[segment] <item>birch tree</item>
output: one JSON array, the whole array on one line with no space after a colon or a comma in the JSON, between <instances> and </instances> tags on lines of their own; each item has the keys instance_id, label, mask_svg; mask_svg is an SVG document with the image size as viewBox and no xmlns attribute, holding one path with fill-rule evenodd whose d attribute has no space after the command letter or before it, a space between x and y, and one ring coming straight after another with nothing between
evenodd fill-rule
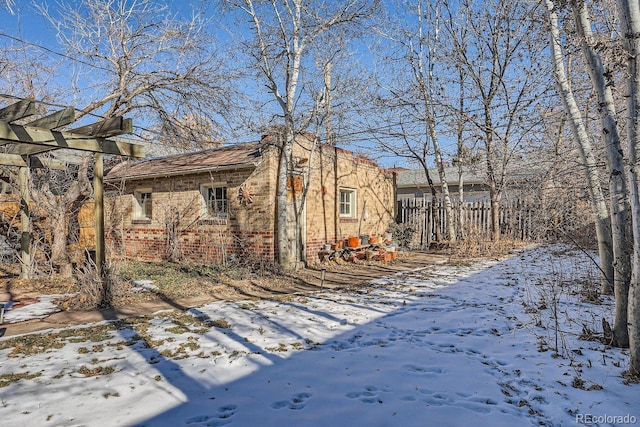
<instances>
[{"instance_id":1,"label":"birch tree","mask_svg":"<svg viewBox=\"0 0 640 427\"><path fill-rule=\"evenodd\" d=\"M597 100L598 110L601 120L602 138L605 155L609 181L609 193L614 274L613 279L613 290L616 300L616 313L613 330L614 336L614 345L628 347L627 320L628 292L631 273L629 240L627 234L627 229L629 218L629 207L627 201L627 188L622 150L618 128L617 115L611 87L614 83L612 79L607 76L603 60L596 50L595 46L596 42L591 29L591 23L585 1L581 0L571 0L570 4L579 42ZM603 291L610 294L612 289L609 284Z\"/></svg>"},{"instance_id":2,"label":"birch tree","mask_svg":"<svg viewBox=\"0 0 640 427\"><path fill-rule=\"evenodd\" d=\"M277 175L276 204L276 248L279 264L285 268L291 268L298 260L293 258L289 250L289 240L287 236L287 182L291 174L292 153L295 136L298 131L303 130L300 126L301 109L300 104L308 97L302 79L304 73L311 72L314 44L321 38L330 34L345 36L349 29L353 29L369 18L377 6L377 0L351 0L344 2L301 0L275 0L267 1L245 0L226 0L228 5L249 17L252 40L245 45L269 93L278 106L280 118L283 122L283 133L279 146L280 158ZM300 235L299 224L296 224L296 234Z\"/></svg>"},{"instance_id":3,"label":"birch tree","mask_svg":"<svg viewBox=\"0 0 640 427\"><path fill-rule=\"evenodd\" d=\"M441 42L439 38L440 15L436 5L426 6L422 1L402 3L404 9L399 18L399 11L395 10L382 31L383 35L391 44L391 55L382 59L389 64L389 71L385 75L394 77L380 82L381 93L378 102L382 108L391 110L386 123L379 123L370 127L400 135L400 138L383 138L378 141L384 149L418 163L424 171L432 194L433 209L437 210L438 198L430 175L429 164L433 158L440 181L445 214L445 223L448 240L454 242L457 238L453 205L445 172L445 164L439 138L438 121L438 107L442 102L436 94L438 83L434 74Z\"/></svg>"},{"instance_id":4,"label":"birch tree","mask_svg":"<svg viewBox=\"0 0 640 427\"><path fill-rule=\"evenodd\" d=\"M545 6L547 11L548 27L550 42L550 51L554 69L554 77L556 82L558 94L564 107L579 150L588 184L587 188L589 192L593 211L596 219L596 230L602 275L601 279L602 287L607 289L613 282L614 275L613 264L613 246L611 230L611 225L607 203L601 186L596 159L590 136L585 125L581 111L572 90L564 63L565 56L562 47L557 13L553 0L545 0Z\"/></svg>"},{"instance_id":5,"label":"birch tree","mask_svg":"<svg viewBox=\"0 0 640 427\"><path fill-rule=\"evenodd\" d=\"M633 240L633 259L631 280L629 289L628 318L628 327L630 351L630 373L636 377L640 376L640 209L639 178L637 169L640 156L640 6L637 1L618 0L617 5L621 30L623 46L627 54L626 59L627 76L626 81L627 116L626 121L627 129L629 165L627 169L627 175L630 185L629 196L631 205Z\"/></svg>"}]
</instances>

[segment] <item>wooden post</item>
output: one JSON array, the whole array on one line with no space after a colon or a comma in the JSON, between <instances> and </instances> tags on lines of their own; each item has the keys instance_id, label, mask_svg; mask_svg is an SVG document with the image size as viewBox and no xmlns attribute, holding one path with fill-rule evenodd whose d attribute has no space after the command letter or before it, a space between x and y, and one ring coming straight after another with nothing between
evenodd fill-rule
<instances>
[{"instance_id":1,"label":"wooden post","mask_svg":"<svg viewBox=\"0 0 640 427\"><path fill-rule=\"evenodd\" d=\"M95 153L94 178L94 199L95 221L95 261L98 273L102 276L105 259L104 219L103 185L103 153Z\"/></svg>"},{"instance_id":2,"label":"wooden post","mask_svg":"<svg viewBox=\"0 0 640 427\"><path fill-rule=\"evenodd\" d=\"M20 168L19 173L20 201L21 235L21 278L26 279L30 279L31 255L30 251L31 239L30 207L29 180L29 160L27 156L26 160L27 166Z\"/></svg>"}]
</instances>

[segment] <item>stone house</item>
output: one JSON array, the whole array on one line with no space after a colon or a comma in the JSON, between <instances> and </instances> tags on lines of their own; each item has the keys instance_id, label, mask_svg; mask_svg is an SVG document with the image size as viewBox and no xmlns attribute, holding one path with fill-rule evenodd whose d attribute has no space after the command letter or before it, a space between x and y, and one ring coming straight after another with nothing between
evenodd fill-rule
<instances>
[{"instance_id":1,"label":"stone house","mask_svg":"<svg viewBox=\"0 0 640 427\"><path fill-rule=\"evenodd\" d=\"M257 257L268 260L277 260L276 223L276 188L279 153L276 136L265 136L260 141L133 162L120 163L107 173L106 182L110 190L107 227L109 241L122 253L131 258L144 260L183 259L195 262L220 263L234 257ZM289 199L287 231L292 251L298 251L302 258L313 264L324 245L359 234L382 235L394 218L394 175L382 169L375 163L346 150L320 143L312 134L301 134L296 138L288 188ZM301 226L294 227L296 215Z\"/></svg>"}]
</instances>

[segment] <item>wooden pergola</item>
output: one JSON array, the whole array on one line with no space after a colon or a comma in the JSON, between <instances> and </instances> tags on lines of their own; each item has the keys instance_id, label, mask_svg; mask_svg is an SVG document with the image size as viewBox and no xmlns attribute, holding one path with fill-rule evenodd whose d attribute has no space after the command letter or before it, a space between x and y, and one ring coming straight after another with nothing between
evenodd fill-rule
<instances>
[{"instance_id":1,"label":"wooden pergola","mask_svg":"<svg viewBox=\"0 0 640 427\"><path fill-rule=\"evenodd\" d=\"M21 235L21 278L29 278L29 266L31 262L31 236L29 178L31 168L47 167L54 169L66 169L66 163L55 159L37 157L41 154L62 149L94 153L94 175L93 179L95 211L96 266L101 274L105 258L103 184L103 158L105 154L144 158L144 146L107 138L132 132L132 120L119 116L102 120L92 124L61 132L56 129L72 124L75 120L75 108L68 107L23 124L15 123L36 115L36 100L21 100L0 110L0 166L19 167Z\"/></svg>"}]
</instances>

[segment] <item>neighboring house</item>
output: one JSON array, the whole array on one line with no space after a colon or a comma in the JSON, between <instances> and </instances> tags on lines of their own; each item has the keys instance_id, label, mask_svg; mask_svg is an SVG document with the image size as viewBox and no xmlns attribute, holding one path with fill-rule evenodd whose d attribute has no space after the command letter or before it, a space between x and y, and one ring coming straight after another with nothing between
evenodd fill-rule
<instances>
[{"instance_id":1,"label":"neighboring house","mask_svg":"<svg viewBox=\"0 0 640 427\"><path fill-rule=\"evenodd\" d=\"M274 145L277 136L266 136L257 142L119 164L107 173L106 182L111 187L109 237L129 257L147 260L173 259L182 258L198 262L223 262L230 257L255 256L270 260L277 260L276 225L276 190L279 150ZM293 176L289 179L288 236L292 250L296 250L296 241L304 245L301 251L311 263L317 258L317 253L324 245L359 233L381 235L392 221L395 199L392 173L380 169L375 163L342 149L318 143L312 135L298 135L293 154ZM303 190L308 182L309 186L305 204L299 210L302 235L297 239L293 203L301 204Z\"/></svg>"},{"instance_id":2,"label":"neighboring house","mask_svg":"<svg viewBox=\"0 0 640 427\"><path fill-rule=\"evenodd\" d=\"M431 192L424 169L406 169L397 171L397 200L416 199L424 199L431 200L432 196ZM486 182L486 176L484 170L465 168L463 171L463 183L464 201L469 202L489 200L489 191ZM457 200L458 196L459 180L459 171L458 167L445 167L445 176L451 197ZM437 169L429 169L429 175L433 183L439 197L441 197L442 191L441 181Z\"/></svg>"},{"instance_id":3,"label":"neighboring house","mask_svg":"<svg viewBox=\"0 0 640 427\"><path fill-rule=\"evenodd\" d=\"M542 172L526 165L513 164L507 169L506 184L503 194L503 200L527 198L528 191L532 190L532 183L537 182ZM431 200L432 196L430 188L423 169L399 169L397 173L397 200L420 199ZM490 200L486 171L481 165L474 167L464 167L462 172L463 184L463 196L465 202L481 202ZM450 194L454 202L458 200L459 176L459 168L455 166L445 167L445 175ZM440 200L442 196L442 185L437 169L431 167L429 174Z\"/></svg>"}]
</instances>

